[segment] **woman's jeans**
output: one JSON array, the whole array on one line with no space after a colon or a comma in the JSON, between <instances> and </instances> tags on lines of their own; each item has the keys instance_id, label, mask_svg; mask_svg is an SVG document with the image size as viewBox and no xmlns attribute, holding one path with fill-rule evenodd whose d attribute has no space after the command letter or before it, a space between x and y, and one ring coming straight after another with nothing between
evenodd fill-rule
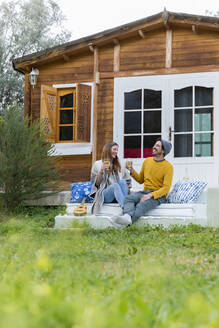
<instances>
[{"instance_id":1,"label":"woman's jeans","mask_svg":"<svg viewBox=\"0 0 219 328\"><path fill-rule=\"evenodd\" d=\"M132 223L133 223L138 220L139 217L146 215L148 211L153 209L160 205L160 204L165 203L167 202L165 196L162 197L157 199L151 198L143 202L140 202L141 199L143 195L147 194L153 191L154 190L147 190L145 191L135 192L129 195L125 198L124 203L123 210L124 214L128 213L131 217L132 219Z\"/></svg>"},{"instance_id":2,"label":"woman's jeans","mask_svg":"<svg viewBox=\"0 0 219 328\"><path fill-rule=\"evenodd\" d=\"M123 204L125 198L128 194L128 189L127 184L125 180L121 180L117 183L115 183L106 188L103 192L104 196L104 203L111 203L115 200L116 200L122 208Z\"/></svg>"}]
</instances>

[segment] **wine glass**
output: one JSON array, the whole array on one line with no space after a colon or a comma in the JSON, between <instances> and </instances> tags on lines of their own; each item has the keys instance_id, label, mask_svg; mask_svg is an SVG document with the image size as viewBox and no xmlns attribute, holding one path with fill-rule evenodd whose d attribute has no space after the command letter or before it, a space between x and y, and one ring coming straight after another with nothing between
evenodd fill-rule
<instances>
[{"instance_id":1,"label":"wine glass","mask_svg":"<svg viewBox=\"0 0 219 328\"><path fill-rule=\"evenodd\" d=\"M109 158L105 158L107 159L104 159L103 163L104 161L104 163L107 174L110 175L110 168L111 162Z\"/></svg>"},{"instance_id":2,"label":"wine glass","mask_svg":"<svg viewBox=\"0 0 219 328\"><path fill-rule=\"evenodd\" d=\"M133 163L132 159L131 158L127 158L127 161L126 161L128 169L131 170Z\"/></svg>"}]
</instances>

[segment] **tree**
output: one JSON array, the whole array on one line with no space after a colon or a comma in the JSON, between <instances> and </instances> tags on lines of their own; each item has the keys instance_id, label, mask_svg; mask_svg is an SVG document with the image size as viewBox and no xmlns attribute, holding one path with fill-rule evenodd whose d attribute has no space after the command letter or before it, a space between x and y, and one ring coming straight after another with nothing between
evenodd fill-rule
<instances>
[{"instance_id":1,"label":"tree","mask_svg":"<svg viewBox=\"0 0 219 328\"><path fill-rule=\"evenodd\" d=\"M0 6L0 85L0 112L6 104L10 104L16 101L16 102L23 105L24 83L24 79L22 74L13 70L12 63L13 58L23 57L25 55L39 51L65 42L69 40L71 36L70 32L64 28L65 18L55 0L12 0L8 2L3 2Z\"/></svg>"},{"instance_id":2,"label":"tree","mask_svg":"<svg viewBox=\"0 0 219 328\"><path fill-rule=\"evenodd\" d=\"M3 116L0 121L0 188L4 206L11 209L24 205L27 200L38 199L46 196L44 191L50 190L52 195L58 191L57 187L59 183L60 175L56 167L56 161L58 160L56 156L49 156L47 154L54 155L54 147L51 143L47 142L46 137L43 132L43 127L41 121L36 121L30 125L27 118L23 118L22 110L17 105L5 107Z\"/></svg>"}]
</instances>

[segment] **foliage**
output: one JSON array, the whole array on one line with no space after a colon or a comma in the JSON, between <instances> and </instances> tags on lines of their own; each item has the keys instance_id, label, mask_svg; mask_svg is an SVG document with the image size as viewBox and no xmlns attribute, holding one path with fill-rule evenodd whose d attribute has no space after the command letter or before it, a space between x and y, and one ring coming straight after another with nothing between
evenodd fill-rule
<instances>
[{"instance_id":1,"label":"foliage","mask_svg":"<svg viewBox=\"0 0 219 328\"><path fill-rule=\"evenodd\" d=\"M0 224L1 253L0 258L0 326L10 328L14 327L21 328L49 327L102 328L140 327L157 328L194 328L207 327L215 328L219 326L219 308L218 240L219 230L192 225L185 227L175 226L165 230L161 227L132 227L119 230L111 228L101 231L88 229L78 230L56 230L47 228L48 222L60 212L63 208L31 208L23 210L18 216L10 216L10 220L1 213L0 218L5 221Z\"/></svg>"},{"instance_id":2,"label":"foliage","mask_svg":"<svg viewBox=\"0 0 219 328\"><path fill-rule=\"evenodd\" d=\"M0 6L0 74L0 112L6 104L10 104L16 101L23 105L23 95L24 79L21 73L14 71L12 65L12 59L16 58L60 44L66 41L71 37L71 33L64 28L65 18L55 0L10 0L7 2L3 2Z\"/></svg>"},{"instance_id":3,"label":"foliage","mask_svg":"<svg viewBox=\"0 0 219 328\"><path fill-rule=\"evenodd\" d=\"M46 141L46 137L43 133L39 133L42 126L38 120L30 125L28 120L22 117L21 109L17 106L9 106L4 109L4 114L3 118L0 122L0 188L3 192L2 195L2 199L5 207L12 209L25 203L25 201L32 199L37 199L45 196L44 191L53 190L58 185L59 179L59 174L55 166L57 159L53 156L48 156L48 153L53 154L54 150L52 144Z\"/></svg>"}]
</instances>

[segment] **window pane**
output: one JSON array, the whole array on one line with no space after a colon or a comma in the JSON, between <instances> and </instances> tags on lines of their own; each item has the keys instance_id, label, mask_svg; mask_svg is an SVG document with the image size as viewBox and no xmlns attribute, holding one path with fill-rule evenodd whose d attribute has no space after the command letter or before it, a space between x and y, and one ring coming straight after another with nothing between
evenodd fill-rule
<instances>
[{"instance_id":1,"label":"window pane","mask_svg":"<svg viewBox=\"0 0 219 328\"><path fill-rule=\"evenodd\" d=\"M141 136L125 136L124 139L124 158L141 158Z\"/></svg>"},{"instance_id":2,"label":"window pane","mask_svg":"<svg viewBox=\"0 0 219 328\"><path fill-rule=\"evenodd\" d=\"M159 91L148 89L144 89L144 109L148 109L161 108L161 91Z\"/></svg>"},{"instance_id":3,"label":"window pane","mask_svg":"<svg viewBox=\"0 0 219 328\"><path fill-rule=\"evenodd\" d=\"M73 110L61 110L60 113L60 124L72 124L73 122Z\"/></svg>"},{"instance_id":4,"label":"window pane","mask_svg":"<svg viewBox=\"0 0 219 328\"><path fill-rule=\"evenodd\" d=\"M200 109L196 109L195 112L195 131L209 131L213 130L213 109L211 108L204 108Z\"/></svg>"},{"instance_id":5,"label":"window pane","mask_svg":"<svg viewBox=\"0 0 219 328\"><path fill-rule=\"evenodd\" d=\"M73 140L73 128L72 126L69 126L65 127L61 127L59 128L60 136L60 140Z\"/></svg>"},{"instance_id":6,"label":"window pane","mask_svg":"<svg viewBox=\"0 0 219 328\"><path fill-rule=\"evenodd\" d=\"M141 112L125 112L124 132L125 134L136 133L141 133Z\"/></svg>"},{"instance_id":7,"label":"window pane","mask_svg":"<svg viewBox=\"0 0 219 328\"><path fill-rule=\"evenodd\" d=\"M141 109L141 108L142 90L140 89L141 90L137 90L130 92L128 92L124 94L125 100L125 109Z\"/></svg>"},{"instance_id":8,"label":"window pane","mask_svg":"<svg viewBox=\"0 0 219 328\"><path fill-rule=\"evenodd\" d=\"M144 136L143 155L144 158L151 157L152 155L152 148L158 138L161 138L161 135L155 135L151 136Z\"/></svg>"},{"instance_id":9,"label":"window pane","mask_svg":"<svg viewBox=\"0 0 219 328\"><path fill-rule=\"evenodd\" d=\"M185 132L192 131L192 109L184 109L180 110L175 110L174 113L174 131L177 132Z\"/></svg>"},{"instance_id":10,"label":"window pane","mask_svg":"<svg viewBox=\"0 0 219 328\"><path fill-rule=\"evenodd\" d=\"M66 108L73 107L73 93L68 94L63 96L60 96L60 108Z\"/></svg>"},{"instance_id":11,"label":"window pane","mask_svg":"<svg viewBox=\"0 0 219 328\"><path fill-rule=\"evenodd\" d=\"M178 89L180 90L175 90L174 95L174 106L177 107L191 107L192 105L192 87L186 87L188 88Z\"/></svg>"},{"instance_id":12,"label":"window pane","mask_svg":"<svg viewBox=\"0 0 219 328\"><path fill-rule=\"evenodd\" d=\"M209 133L204 133L202 134L195 134L195 156L201 157L199 156L213 156L213 134Z\"/></svg>"},{"instance_id":13,"label":"window pane","mask_svg":"<svg viewBox=\"0 0 219 328\"><path fill-rule=\"evenodd\" d=\"M213 88L199 87L196 86L195 89L195 105L198 106L206 106L213 105Z\"/></svg>"},{"instance_id":14,"label":"window pane","mask_svg":"<svg viewBox=\"0 0 219 328\"><path fill-rule=\"evenodd\" d=\"M190 134L188 135L175 135L174 142L174 156L177 157L192 157L192 135Z\"/></svg>"},{"instance_id":15,"label":"window pane","mask_svg":"<svg viewBox=\"0 0 219 328\"><path fill-rule=\"evenodd\" d=\"M144 114L144 133L152 133L161 132L161 111L145 111Z\"/></svg>"}]
</instances>

